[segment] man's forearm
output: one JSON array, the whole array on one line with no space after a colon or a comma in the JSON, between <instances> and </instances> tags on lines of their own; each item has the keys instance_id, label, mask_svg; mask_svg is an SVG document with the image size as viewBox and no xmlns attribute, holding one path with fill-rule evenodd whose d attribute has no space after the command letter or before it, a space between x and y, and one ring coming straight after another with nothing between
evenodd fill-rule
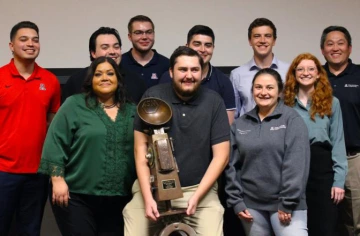
<instances>
[{"instance_id":1,"label":"man's forearm","mask_svg":"<svg viewBox=\"0 0 360 236\"><path fill-rule=\"evenodd\" d=\"M55 113L48 113L47 116L47 126L48 128L53 119L55 115Z\"/></svg>"},{"instance_id":2,"label":"man's forearm","mask_svg":"<svg viewBox=\"0 0 360 236\"><path fill-rule=\"evenodd\" d=\"M213 158L199 185L199 186L194 194L194 196L198 198L199 200L203 198L210 189L215 183L228 163L229 159L229 149L230 151L229 141L227 141L214 145L213 148Z\"/></svg>"},{"instance_id":3,"label":"man's forearm","mask_svg":"<svg viewBox=\"0 0 360 236\"><path fill-rule=\"evenodd\" d=\"M148 165L147 167L147 163L144 167L143 163L139 164L136 164L137 167L136 167L138 178L139 183L142 195L143 195L144 201L147 201L147 199L151 199L153 198L151 190L150 179L150 171Z\"/></svg>"},{"instance_id":4,"label":"man's forearm","mask_svg":"<svg viewBox=\"0 0 360 236\"><path fill-rule=\"evenodd\" d=\"M227 110L227 113L230 126L232 123L233 123L235 115L235 109L233 110Z\"/></svg>"},{"instance_id":5,"label":"man's forearm","mask_svg":"<svg viewBox=\"0 0 360 236\"><path fill-rule=\"evenodd\" d=\"M144 200L145 201L151 197L152 200L151 186L150 183L150 171L146 157L148 144L147 141L147 135L137 131L135 131L134 135L135 141L134 143L135 149L134 149L136 169L137 174L139 183Z\"/></svg>"}]
</instances>

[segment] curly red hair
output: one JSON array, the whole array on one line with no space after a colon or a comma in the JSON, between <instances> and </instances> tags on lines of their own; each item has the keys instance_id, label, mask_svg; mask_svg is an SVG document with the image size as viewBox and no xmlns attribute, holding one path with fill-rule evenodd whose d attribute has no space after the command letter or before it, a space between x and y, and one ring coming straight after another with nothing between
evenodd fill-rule
<instances>
[{"instance_id":1,"label":"curly red hair","mask_svg":"<svg viewBox=\"0 0 360 236\"><path fill-rule=\"evenodd\" d=\"M287 73L286 78L284 93L284 103L292 108L295 104L295 96L297 95L299 86L296 80L295 75L297 66L301 63L302 60L312 60L315 64L319 73L319 77L314 85L315 89L311 96L311 101L310 116L312 120L315 120L315 115L318 114L322 119L325 115L330 117L332 113L332 98L333 100L332 92L332 88L328 79L327 74L320 62L315 56L309 53L304 53L299 55L295 58L291 64Z\"/></svg>"}]
</instances>

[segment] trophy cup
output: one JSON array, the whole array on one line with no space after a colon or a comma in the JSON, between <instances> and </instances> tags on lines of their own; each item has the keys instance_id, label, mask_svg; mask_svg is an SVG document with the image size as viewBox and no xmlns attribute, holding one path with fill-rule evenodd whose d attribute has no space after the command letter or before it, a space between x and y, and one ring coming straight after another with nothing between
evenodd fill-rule
<instances>
[{"instance_id":1,"label":"trophy cup","mask_svg":"<svg viewBox=\"0 0 360 236\"><path fill-rule=\"evenodd\" d=\"M172 119L172 111L170 106L164 101L160 99L151 97L141 100L137 107L137 112L142 121L148 125L148 129L144 131L150 136L150 140L146 156L150 170L150 181L154 199L158 202L165 202L165 211L160 212L160 216L166 227L154 236L168 236L172 235L189 236L195 236L196 232L188 225L181 222L182 216L186 213L186 209L173 209L171 205L171 200L182 198L183 196L179 179L178 172L179 170L173 152L174 150L172 140L165 131L170 128L163 126Z\"/></svg>"}]
</instances>

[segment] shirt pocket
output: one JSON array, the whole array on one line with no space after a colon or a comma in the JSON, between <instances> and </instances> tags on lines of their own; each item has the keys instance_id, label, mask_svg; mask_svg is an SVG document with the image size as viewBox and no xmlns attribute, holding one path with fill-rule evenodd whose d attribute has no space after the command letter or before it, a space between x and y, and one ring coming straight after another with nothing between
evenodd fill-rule
<instances>
[{"instance_id":1,"label":"shirt pocket","mask_svg":"<svg viewBox=\"0 0 360 236\"><path fill-rule=\"evenodd\" d=\"M4 108L12 106L18 99L22 99L23 91L23 89L16 86L12 83L6 83L0 85L0 108Z\"/></svg>"}]
</instances>

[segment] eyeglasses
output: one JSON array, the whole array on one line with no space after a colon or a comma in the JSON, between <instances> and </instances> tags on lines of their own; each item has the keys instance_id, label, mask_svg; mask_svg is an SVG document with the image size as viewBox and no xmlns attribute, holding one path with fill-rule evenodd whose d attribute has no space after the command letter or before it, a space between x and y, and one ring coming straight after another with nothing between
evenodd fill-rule
<instances>
[{"instance_id":1,"label":"eyeglasses","mask_svg":"<svg viewBox=\"0 0 360 236\"><path fill-rule=\"evenodd\" d=\"M315 67L310 67L306 68L300 67L295 69L297 73L301 74L305 73L306 70L308 73L313 73L317 71L317 68Z\"/></svg>"},{"instance_id":2,"label":"eyeglasses","mask_svg":"<svg viewBox=\"0 0 360 236\"><path fill-rule=\"evenodd\" d=\"M137 36L141 36L145 34L148 36L150 36L154 34L154 30L150 30L144 31L137 30L132 33Z\"/></svg>"}]
</instances>

